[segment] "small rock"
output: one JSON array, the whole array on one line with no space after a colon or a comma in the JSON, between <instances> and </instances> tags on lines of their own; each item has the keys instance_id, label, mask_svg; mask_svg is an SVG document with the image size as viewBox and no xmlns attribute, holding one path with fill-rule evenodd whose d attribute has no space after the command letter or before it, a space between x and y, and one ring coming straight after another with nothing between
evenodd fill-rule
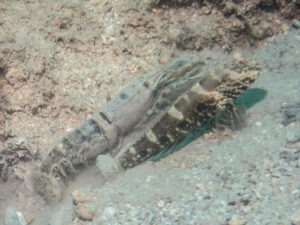
<instances>
[{"instance_id":1,"label":"small rock","mask_svg":"<svg viewBox=\"0 0 300 225\"><path fill-rule=\"evenodd\" d=\"M157 203L157 205L160 209L161 208L165 207L165 204L163 200L159 200Z\"/></svg>"},{"instance_id":2,"label":"small rock","mask_svg":"<svg viewBox=\"0 0 300 225\"><path fill-rule=\"evenodd\" d=\"M27 225L27 224L21 212L16 211L13 207L10 206L6 208L5 214L4 225Z\"/></svg>"},{"instance_id":3,"label":"small rock","mask_svg":"<svg viewBox=\"0 0 300 225\"><path fill-rule=\"evenodd\" d=\"M288 143L295 143L299 141L300 141L300 128L288 128L286 135L286 139Z\"/></svg>"},{"instance_id":4,"label":"small rock","mask_svg":"<svg viewBox=\"0 0 300 225\"><path fill-rule=\"evenodd\" d=\"M73 206L74 205L76 205L92 201L94 199L95 195L95 193L90 192L82 190L74 190L72 193Z\"/></svg>"},{"instance_id":5,"label":"small rock","mask_svg":"<svg viewBox=\"0 0 300 225\"><path fill-rule=\"evenodd\" d=\"M80 205L76 207L75 208L74 210L79 219L83 220L84 221L92 221L95 215L95 212L91 210L87 210L86 206Z\"/></svg>"},{"instance_id":6,"label":"small rock","mask_svg":"<svg viewBox=\"0 0 300 225\"><path fill-rule=\"evenodd\" d=\"M209 15L212 11L213 10L209 7L203 7L203 12L205 15Z\"/></svg>"},{"instance_id":7,"label":"small rock","mask_svg":"<svg viewBox=\"0 0 300 225\"><path fill-rule=\"evenodd\" d=\"M258 120L255 124L256 127L261 127L262 125L263 124L259 121Z\"/></svg>"},{"instance_id":8,"label":"small rock","mask_svg":"<svg viewBox=\"0 0 300 225\"><path fill-rule=\"evenodd\" d=\"M103 175L106 180L108 179L118 172L120 169L116 161L109 155L99 155L97 158L96 165L97 167Z\"/></svg>"},{"instance_id":9,"label":"small rock","mask_svg":"<svg viewBox=\"0 0 300 225\"><path fill-rule=\"evenodd\" d=\"M300 225L300 209L298 210L292 215L290 219L292 224L293 225Z\"/></svg>"},{"instance_id":10,"label":"small rock","mask_svg":"<svg viewBox=\"0 0 300 225\"><path fill-rule=\"evenodd\" d=\"M95 198L95 193L91 192L84 191L80 190L76 190L72 192L72 197L74 210L79 219L83 220L84 221L92 221L95 215L95 210L88 208L88 204Z\"/></svg>"},{"instance_id":11,"label":"small rock","mask_svg":"<svg viewBox=\"0 0 300 225\"><path fill-rule=\"evenodd\" d=\"M240 53L242 52L236 52L233 54L233 58L236 63L244 63L245 61L245 60L242 54Z\"/></svg>"},{"instance_id":12,"label":"small rock","mask_svg":"<svg viewBox=\"0 0 300 225\"><path fill-rule=\"evenodd\" d=\"M103 212L102 217L103 220L108 220L113 217L116 213L116 209L110 206L108 207L106 207Z\"/></svg>"},{"instance_id":13,"label":"small rock","mask_svg":"<svg viewBox=\"0 0 300 225\"><path fill-rule=\"evenodd\" d=\"M294 19L292 22L292 26L297 29L299 29L300 27L300 20L298 19Z\"/></svg>"},{"instance_id":14,"label":"small rock","mask_svg":"<svg viewBox=\"0 0 300 225\"><path fill-rule=\"evenodd\" d=\"M242 219L240 219L237 215L233 215L229 221L228 220L228 225L242 225L246 224L246 221Z\"/></svg>"},{"instance_id":15,"label":"small rock","mask_svg":"<svg viewBox=\"0 0 300 225\"><path fill-rule=\"evenodd\" d=\"M246 192L248 193L244 193L241 199L241 203L245 206L250 204L252 196L252 192Z\"/></svg>"}]
</instances>

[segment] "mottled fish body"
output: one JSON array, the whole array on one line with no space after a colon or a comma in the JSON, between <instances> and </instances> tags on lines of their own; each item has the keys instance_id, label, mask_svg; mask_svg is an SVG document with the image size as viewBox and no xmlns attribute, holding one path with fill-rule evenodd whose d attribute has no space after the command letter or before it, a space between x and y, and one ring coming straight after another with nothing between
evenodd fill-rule
<instances>
[{"instance_id":1,"label":"mottled fish body","mask_svg":"<svg viewBox=\"0 0 300 225\"><path fill-rule=\"evenodd\" d=\"M254 66L253 70L246 68L238 73L231 71L229 73L221 72L212 76L206 76L194 85L187 91L178 97L174 103L151 129L147 130L144 135L128 147L124 148L117 157L121 166L126 169L134 166L144 161L163 150L168 148L173 144L183 138L197 127L207 122L225 109L230 105L232 105L234 100L244 92L256 79L258 71Z\"/></svg>"}]
</instances>

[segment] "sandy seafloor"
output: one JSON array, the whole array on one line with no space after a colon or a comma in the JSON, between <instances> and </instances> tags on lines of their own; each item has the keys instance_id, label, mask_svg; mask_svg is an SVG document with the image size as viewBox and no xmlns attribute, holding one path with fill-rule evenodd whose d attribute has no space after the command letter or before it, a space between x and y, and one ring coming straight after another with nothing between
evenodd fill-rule
<instances>
[{"instance_id":1,"label":"sandy seafloor","mask_svg":"<svg viewBox=\"0 0 300 225\"><path fill-rule=\"evenodd\" d=\"M11 225L29 224L38 225L55 225L80 224L84 225L117 224L217 224L240 225L280 224L295 225L300 224L300 39L300 31L291 27L284 34L276 35L261 42L257 48L235 49L232 54L239 52L248 57L254 57L263 66L260 75L242 100L247 106L247 126L241 130L225 134L211 133L197 139L179 151L155 163L149 161L132 169L122 173L105 183L97 168L93 167L82 172L75 180L70 182L66 190L63 202L53 206L47 206L43 200L32 191L27 177L33 162L23 162L13 169L11 177L5 182L0 182L0 224ZM58 49L41 40L38 32L30 37L35 38L22 42L21 36L28 31L25 25L15 43L11 42L17 52L36 41L36 51L24 51L30 55L20 54L24 58L20 59L18 54L10 54L6 61L16 60L16 65L10 63L8 67L9 75L5 77L9 84L4 86L4 90L10 91L8 123L7 127L11 127L9 139L12 143L22 141L29 145L32 152L42 155L62 137L65 133L84 121L104 103L107 94L106 90L110 88L112 93L142 72L152 69L157 63L156 57L147 52L146 56L117 57L111 53L109 47L104 50L103 57L89 57L83 55L90 49L83 49L84 44L78 44L75 54L69 49L52 53ZM204 50L200 52L188 52L213 62L228 57L224 52ZM25 72L34 73L33 77L19 77L19 62L27 63L28 58L35 66L23 66ZM15 218L16 210L22 214L26 222L22 222ZM3 50L0 58L6 60ZM97 71L107 75L96 76ZM78 73L78 77L69 75ZM53 96L51 90L58 93ZM255 98L255 104L249 103ZM11 209L12 214L6 213ZM184 52L180 51L175 56Z\"/></svg>"}]
</instances>

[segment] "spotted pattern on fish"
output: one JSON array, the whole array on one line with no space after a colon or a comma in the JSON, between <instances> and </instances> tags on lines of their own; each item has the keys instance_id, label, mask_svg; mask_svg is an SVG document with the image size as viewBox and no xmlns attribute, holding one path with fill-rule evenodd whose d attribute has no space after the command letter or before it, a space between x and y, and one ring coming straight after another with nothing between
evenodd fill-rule
<instances>
[{"instance_id":1,"label":"spotted pattern on fish","mask_svg":"<svg viewBox=\"0 0 300 225\"><path fill-rule=\"evenodd\" d=\"M226 109L227 106L232 105L233 101L245 91L256 79L257 75L257 71L247 71L239 74L235 73L231 74L227 74L219 76L219 80L210 78L206 81L202 80L193 85L192 88L180 96L178 98L161 119L139 139L119 155L118 159L122 167L126 169L133 167L165 149L184 137L190 132L200 125L215 117L220 112Z\"/></svg>"},{"instance_id":2,"label":"spotted pattern on fish","mask_svg":"<svg viewBox=\"0 0 300 225\"><path fill-rule=\"evenodd\" d=\"M49 203L60 202L67 179L78 171L80 167L87 164L98 156L107 153L116 158L124 168L132 167L164 149L183 137L196 127L214 116L239 95L254 81L258 70L256 66L252 67L246 60L230 69L228 74L221 65L221 72L216 74L209 74L201 61L182 58L175 61L155 72L146 74L125 88L109 102L100 113L96 113L92 118L60 140L58 144L52 148L46 158L42 160L41 165L33 171L32 179L34 190L42 196ZM139 129L143 129L143 133L134 144L120 150L116 146L120 145L122 139Z\"/></svg>"}]
</instances>

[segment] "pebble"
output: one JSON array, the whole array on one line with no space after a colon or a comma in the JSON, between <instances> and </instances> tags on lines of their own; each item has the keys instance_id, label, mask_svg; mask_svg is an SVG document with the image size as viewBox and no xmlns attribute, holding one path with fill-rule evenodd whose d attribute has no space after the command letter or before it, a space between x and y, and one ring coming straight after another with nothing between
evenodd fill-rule
<instances>
[{"instance_id":1,"label":"pebble","mask_svg":"<svg viewBox=\"0 0 300 225\"><path fill-rule=\"evenodd\" d=\"M203 12L205 15L209 15L212 11L212 9L208 7L203 7Z\"/></svg>"},{"instance_id":2,"label":"pebble","mask_svg":"<svg viewBox=\"0 0 300 225\"><path fill-rule=\"evenodd\" d=\"M245 222L244 220L239 218L237 215L233 215L229 221L228 220L228 225L242 225L246 224L246 220Z\"/></svg>"},{"instance_id":3,"label":"pebble","mask_svg":"<svg viewBox=\"0 0 300 225\"><path fill-rule=\"evenodd\" d=\"M88 192L81 190L76 190L72 192L72 200L74 211L78 218L84 221L92 221L95 215L95 209L90 209L88 206L89 203L94 199L95 195L96 194L92 192Z\"/></svg>"},{"instance_id":4,"label":"pebble","mask_svg":"<svg viewBox=\"0 0 300 225\"><path fill-rule=\"evenodd\" d=\"M292 22L292 26L297 29L299 29L300 27L300 20L298 19L294 19Z\"/></svg>"},{"instance_id":5,"label":"pebble","mask_svg":"<svg viewBox=\"0 0 300 225\"><path fill-rule=\"evenodd\" d=\"M21 212L16 211L16 209L14 207L10 206L6 208L5 214L4 225L27 225L27 224Z\"/></svg>"},{"instance_id":6,"label":"pebble","mask_svg":"<svg viewBox=\"0 0 300 225\"><path fill-rule=\"evenodd\" d=\"M74 210L79 219L85 221L92 221L95 215L95 211L93 210L91 210L87 209L84 205L81 205L74 207Z\"/></svg>"},{"instance_id":7,"label":"pebble","mask_svg":"<svg viewBox=\"0 0 300 225\"><path fill-rule=\"evenodd\" d=\"M160 209L161 208L165 207L165 204L163 200L159 200L157 203L157 205Z\"/></svg>"},{"instance_id":8,"label":"pebble","mask_svg":"<svg viewBox=\"0 0 300 225\"><path fill-rule=\"evenodd\" d=\"M115 208L110 206L108 207L106 207L103 212L102 217L103 220L108 220L113 217L116 213L117 212Z\"/></svg>"},{"instance_id":9,"label":"pebble","mask_svg":"<svg viewBox=\"0 0 300 225\"><path fill-rule=\"evenodd\" d=\"M255 124L256 127L261 127L262 125L263 124L259 121L258 120Z\"/></svg>"},{"instance_id":10,"label":"pebble","mask_svg":"<svg viewBox=\"0 0 300 225\"><path fill-rule=\"evenodd\" d=\"M286 139L288 143L296 143L296 142L300 141L300 128L288 128L286 134Z\"/></svg>"},{"instance_id":11,"label":"pebble","mask_svg":"<svg viewBox=\"0 0 300 225\"><path fill-rule=\"evenodd\" d=\"M108 179L118 172L120 169L115 160L109 155L100 155L97 157L96 164L97 168L98 168L106 180Z\"/></svg>"}]
</instances>

